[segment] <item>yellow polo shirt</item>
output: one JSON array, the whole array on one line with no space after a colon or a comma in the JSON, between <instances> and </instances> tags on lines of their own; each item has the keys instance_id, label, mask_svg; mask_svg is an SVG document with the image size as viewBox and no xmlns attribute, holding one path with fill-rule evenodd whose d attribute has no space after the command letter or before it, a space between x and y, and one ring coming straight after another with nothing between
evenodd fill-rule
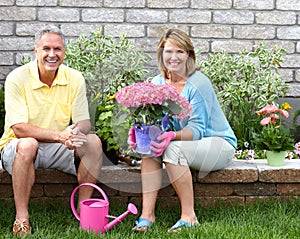
<instances>
[{"instance_id":1,"label":"yellow polo shirt","mask_svg":"<svg viewBox=\"0 0 300 239\"><path fill-rule=\"evenodd\" d=\"M6 111L4 132L0 142L0 150L11 140L16 137L11 127L18 123L28 123L42 128L63 131L69 126L70 122L77 122L83 120L89 119L88 103L87 101L85 80L80 72L64 65L60 65L55 79L51 87L43 83L39 79L37 61L35 60L13 70L7 77L5 84L5 107Z\"/></svg>"}]
</instances>

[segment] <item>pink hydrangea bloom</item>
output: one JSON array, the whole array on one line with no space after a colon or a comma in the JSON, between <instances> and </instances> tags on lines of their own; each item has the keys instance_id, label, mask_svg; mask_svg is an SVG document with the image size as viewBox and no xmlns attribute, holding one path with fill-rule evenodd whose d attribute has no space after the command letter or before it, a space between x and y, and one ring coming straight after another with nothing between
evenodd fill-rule
<instances>
[{"instance_id":1,"label":"pink hydrangea bloom","mask_svg":"<svg viewBox=\"0 0 300 239\"><path fill-rule=\"evenodd\" d=\"M116 97L117 102L123 106L127 108L141 107L145 107L148 105L153 105L154 107L157 105L164 105L167 107L168 102L171 101L176 104L181 108L181 112L176 115L181 121L184 118L189 117L192 107L185 97L181 96L175 87L170 85L166 84L157 85L149 82L144 82L142 83L138 83L134 85L128 86L121 90L117 92Z\"/></svg>"}]
</instances>

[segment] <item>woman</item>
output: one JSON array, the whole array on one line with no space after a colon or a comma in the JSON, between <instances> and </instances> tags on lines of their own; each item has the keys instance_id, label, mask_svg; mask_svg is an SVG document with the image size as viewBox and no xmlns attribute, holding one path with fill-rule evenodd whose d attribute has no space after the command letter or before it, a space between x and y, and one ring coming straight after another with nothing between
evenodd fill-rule
<instances>
[{"instance_id":1,"label":"woman","mask_svg":"<svg viewBox=\"0 0 300 239\"><path fill-rule=\"evenodd\" d=\"M192 111L190 117L180 122L177 118L173 118L174 124L175 132L171 131L164 133L157 138L161 143L151 142L151 150L157 153L152 157L143 158L141 168L143 193L142 212L133 230L138 231L144 231L155 222L155 207L158 191L162 182L162 163L165 164L169 179L177 194L180 201L181 209L181 218L168 231L177 231L184 227L191 227L199 224L194 209L194 200L192 176L190 168L201 171L207 172L224 168L231 160L235 152L237 140L224 114L221 109L215 93L209 79L200 72L196 70L196 58L193 45L188 35L182 31L177 29L170 29L161 37L157 50L157 59L161 74L153 78L153 83L158 84L169 84L174 86L182 96L186 97L192 106Z\"/></svg>"}]
</instances>

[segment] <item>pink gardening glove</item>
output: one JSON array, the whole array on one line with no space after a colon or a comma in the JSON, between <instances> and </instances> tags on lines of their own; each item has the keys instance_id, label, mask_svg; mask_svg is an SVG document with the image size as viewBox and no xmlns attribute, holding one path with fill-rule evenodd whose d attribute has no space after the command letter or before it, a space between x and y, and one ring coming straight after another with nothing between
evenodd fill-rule
<instances>
[{"instance_id":1,"label":"pink gardening glove","mask_svg":"<svg viewBox=\"0 0 300 239\"><path fill-rule=\"evenodd\" d=\"M171 140L175 139L176 135L176 133L172 131L167 131L169 132L165 132L157 137L156 140L160 141L160 143L154 142L156 141L151 141L151 148L150 146L151 151L155 152L157 154L152 155L153 157L157 157L161 156L164 151L169 144Z\"/></svg>"},{"instance_id":2,"label":"pink gardening glove","mask_svg":"<svg viewBox=\"0 0 300 239\"><path fill-rule=\"evenodd\" d=\"M136 140L135 131L134 127L131 127L128 133L128 138L127 142L129 146L133 151L134 152L135 152L136 146Z\"/></svg>"}]
</instances>

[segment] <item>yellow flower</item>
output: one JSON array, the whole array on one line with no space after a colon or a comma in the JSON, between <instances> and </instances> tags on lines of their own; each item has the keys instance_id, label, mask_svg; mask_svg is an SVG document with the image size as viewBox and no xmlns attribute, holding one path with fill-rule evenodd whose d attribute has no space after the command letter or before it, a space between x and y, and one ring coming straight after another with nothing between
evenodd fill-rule
<instances>
[{"instance_id":1,"label":"yellow flower","mask_svg":"<svg viewBox=\"0 0 300 239\"><path fill-rule=\"evenodd\" d=\"M282 104L283 109L286 110L292 109L291 105L289 103L285 102Z\"/></svg>"},{"instance_id":2,"label":"yellow flower","mask_svg":"<svg viewBox=\"0 0 300 239\"><path fill-rule=\"evenodd\" d=\"M108 102L110 100L112 100L116 98L116 92L115 94L111 96L112 95L108 94L107 98Z\"/></svg>"}]
</instances>

